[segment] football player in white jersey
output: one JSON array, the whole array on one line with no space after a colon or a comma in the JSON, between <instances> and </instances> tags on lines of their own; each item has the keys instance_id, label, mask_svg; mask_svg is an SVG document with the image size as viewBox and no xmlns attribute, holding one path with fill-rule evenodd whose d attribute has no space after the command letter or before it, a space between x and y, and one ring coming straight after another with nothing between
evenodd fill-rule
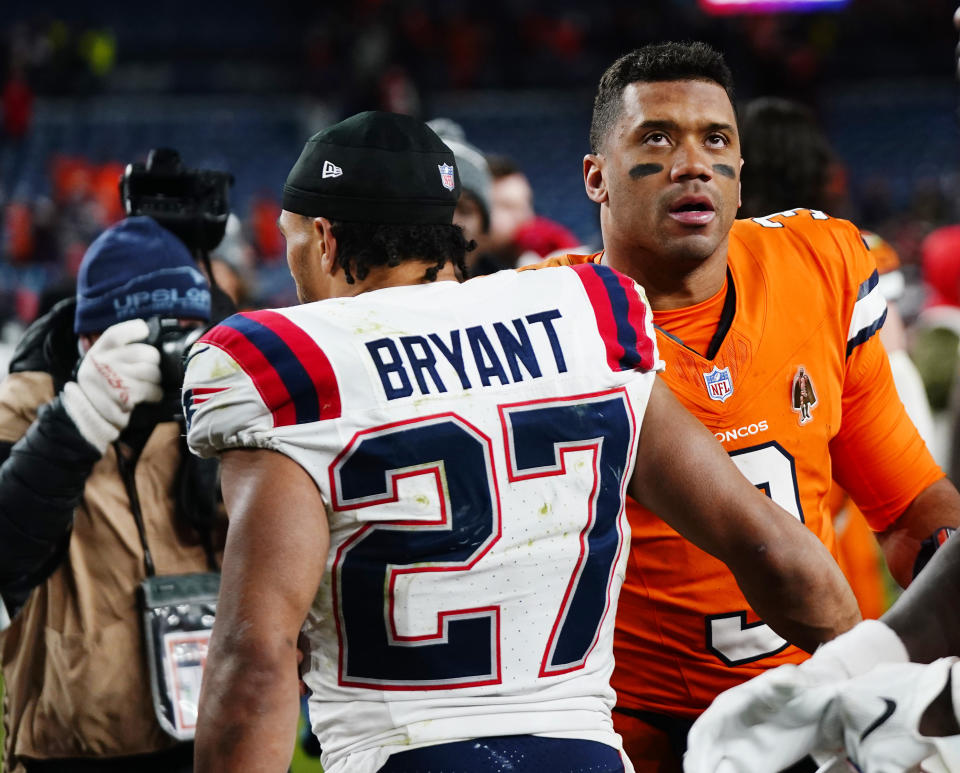
<instances>
[{"instance_id":1,"label":"football player in white jersey","mask_svg":"<svg viewBox=\"0 0 960 773\"><path fill-rule=\"evenodd\" d=\"M196 739L197 771L285 771L291 759L298 708L297 638L302 628L309 643L303 679L311 691L310 714L327 773L511 770L562 773L632 771L610 719L613 622L627 558L626 491L664 516L683 534L730 565L752 606L778 633L810 649L851 626L858 617L855 601L835 562L813 534L745 480L707 430L681 407L655 374L661 367L645 296L633 280L595 264L458 281L468 245L451 221L459 189L453 155L425 125L407 116L364 112L313 136L287 179L280 225L302 306L235 315L206 334L190 351L184 390L189 445L200 456L221 455L224 499L231 518L223 565L221 592L201 696Z\"/></svg>"}]
</instances>

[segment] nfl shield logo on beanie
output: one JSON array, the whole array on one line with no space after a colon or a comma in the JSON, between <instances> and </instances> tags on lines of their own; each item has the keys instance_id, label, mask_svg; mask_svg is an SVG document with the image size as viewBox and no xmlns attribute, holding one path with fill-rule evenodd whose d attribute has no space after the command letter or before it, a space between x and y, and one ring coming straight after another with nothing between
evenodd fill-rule
<instances>
[{"instance_id":1,"label":"nfl shield logo on beanie","mask_svg":"<svg viewBox=\"0 0 960 773\"><path fill-rule=\"evenodd\" d=\"M453 166L446 164L439 164L438 167L440 174L442 185L448 190L453 191L455 187L454 170Z\"/></svg>"}]
</instances>

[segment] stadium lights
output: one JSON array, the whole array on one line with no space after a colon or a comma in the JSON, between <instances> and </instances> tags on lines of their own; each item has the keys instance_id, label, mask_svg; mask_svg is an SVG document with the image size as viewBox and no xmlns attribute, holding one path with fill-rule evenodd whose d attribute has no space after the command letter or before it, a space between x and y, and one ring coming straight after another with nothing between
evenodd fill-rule
<instances>
[{"instance_id":1,"label":"stadium lights","mask_svg":"<svg viewBox=\"0 0 960 773\"><path fill-rule=\"evenodd\" d=\"M709 15L724 15L793 12L828 11L839 10L848 4L849 0L699 0L700 7Z\"/></svg>"}]
</instances>

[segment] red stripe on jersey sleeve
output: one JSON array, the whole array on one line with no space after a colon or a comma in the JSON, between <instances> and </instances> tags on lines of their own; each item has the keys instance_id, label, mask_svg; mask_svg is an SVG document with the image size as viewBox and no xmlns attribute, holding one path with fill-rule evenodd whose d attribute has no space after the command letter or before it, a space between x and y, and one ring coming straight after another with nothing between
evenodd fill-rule
<instances>
[{"instance_id":1,"label":"red stripe on jersey sleeve","mask_svg":"<svg viewBox=\"0 0 960 773\"><path fill-rule=\"evenodd\" d=\"M613 371L620 371L620 361L625 353L624 347L619 343L617 325L608 291L592 263L571 266L581 280L593 309L599 332L606 346L607 360L608 364Z\"/></svg>"},{"instance_id":2,"label":"red stripe on jersey sleeve","mask_svg":"<svg viewBox=\"0 0 960 773\"><path fill-rule=\"evenodd\" d=\"M273 311L266 310L244 313L242 315L258 322L271 330L280 337L289 348L306 371L315 386L319 402L319 416L320 420L338 418L341 414L341 403L336 375L326 354L304 330L283 315Z\"/></svg>"},{"instance_id":3,"label":"red stripe on jersey sleeve","mask_svg":"<svg viewBox=\"0 0 960 773\"><path fill-rule=\"evenodd\" d=\"M221 324L206 333L198 342L214 346L224 351L236 361L253 382L264 402L273 415L274 426L284 426L296 423L296 410L290 395L279 374L262 352L240 332L228 326Z\"/></svg>"},{"instance_id":4,"label":"red stripe on jersey sleeve","mask_svg":"<svg viewBox=\"0 0 960 773\"><path fill-rule=\"evenodd\" d=\"M641 365L643 369L649 370L655 366L654 352L655 348L654 342L647 332L647 316L650 312L648 307L641 299L634 281L625 275L615 271L619 284L623 287L628 303L628 321L637 335L636 349L641 358Z\"/></svg>"}]
</instances>

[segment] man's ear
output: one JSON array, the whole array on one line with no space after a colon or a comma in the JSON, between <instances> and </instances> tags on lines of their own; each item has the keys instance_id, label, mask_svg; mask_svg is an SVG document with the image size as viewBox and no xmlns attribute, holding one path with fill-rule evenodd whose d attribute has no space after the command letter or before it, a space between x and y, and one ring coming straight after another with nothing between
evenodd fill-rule
<instances>
[{"instance_id":1,"label":"man's ear","mask_svg":"<svg viewBox=\"0 0 960 773\"><path fill-rule=\"evenodd\" d=\"M320 267L325 274L334 275L340 268L336 259L338 246L336 238L333 233L330 221L323 217L315 217L313 221L314 234L316 239L316 243L320 258Z\"/></svg>"},{"instance_id":2,"label":"man's ear","mask_svg":"<svg viewBox=\"0 0 960 773\"><path fill-rule=\"evenodd\" d=\"M601 154L590 153L583 158L583 176L586 193L591 200L597 203L605 203L608 199L603 170L605 159Z\"/></svg>"},{"instance_id":3,"label":"man's ear","mask_svg":"<svg viewBox=\"0 0 960 773\"><path fill-rule=\"evenodd\" d=\"M739 168L740 174L738 180L738 210L742 205L742 169L745 162L741 156Z\"/></svg>"}]
</instances>

